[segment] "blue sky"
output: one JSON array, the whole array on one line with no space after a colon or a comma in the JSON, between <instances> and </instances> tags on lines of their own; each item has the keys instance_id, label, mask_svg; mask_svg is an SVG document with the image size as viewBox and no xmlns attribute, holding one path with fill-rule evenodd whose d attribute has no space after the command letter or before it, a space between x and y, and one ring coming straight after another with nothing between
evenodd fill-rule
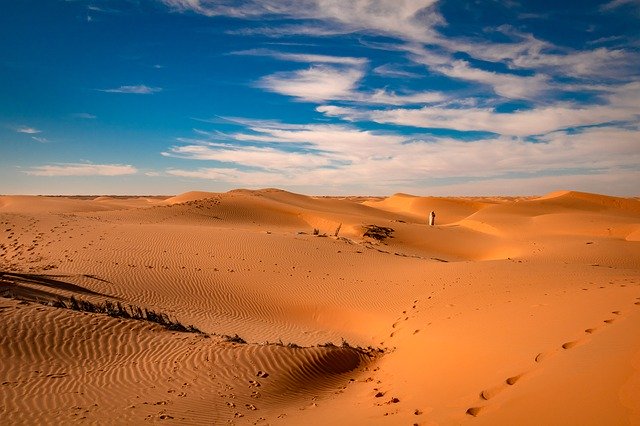
<instances>
[{"instance_id":1,"label":"blue sky","mask_svg":"<svg viewBox=\"0 0 640 426\"><path fill-rule=\"evenodd\" d=\"M570 1L298 0L23 0L4 3L0 21L0 194L173 194L195 189L215 191L243 188L275 187L311 194L388 194L403 192L425 195L540 194L561 188L620 195L640 194L640 0Z\"/></svg>"}]
</instances>

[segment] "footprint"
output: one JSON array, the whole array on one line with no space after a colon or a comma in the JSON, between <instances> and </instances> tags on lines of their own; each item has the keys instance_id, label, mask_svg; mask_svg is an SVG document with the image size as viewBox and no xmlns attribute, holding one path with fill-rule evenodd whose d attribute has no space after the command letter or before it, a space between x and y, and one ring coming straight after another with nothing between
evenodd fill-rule
<instances>
[{"instance_id":1,"label":"footprint","mask_svg":"<svg viewBox=\"0 0 640 426\"><path fill-rule=\"evenodd\" d=\"M493 398L501 392L504 388L504 384L496 386L495 387L483 390L480 394L480 398L483 400L489 400Z\"/></svg>"},{"instance_id":2,"label":"footprint","mask_svg":"<svg viewBox=\"0 0 640 426\"><path fill-rule=\"evenodd\" d=\"M484 407L472 407L468 409L467 408L466 413L468 415L472 415L470 416L476 417L479 415L483 408Z\"/></svg>"},{"instance_id":3,"label":"footprint","mask_svg":"<svg viewBox=\"0 0 640 426\"><path fill-rule=\"evenodd\" d=\"M597 329L598 328L587 328L589 329L585 329L585 333L590 334L594 333Z\"/></svg>"},{"instance_id":4,"label":"footprint","mask_svg":"<svg viewBox=\"0 0 640 426\"><path fill-rule=\"evenodd\" d=\"M610 324L614 322L616 320L614 319L606 319L608 320L604 320L604 323Z\"/></svg>"},{"instance_id":5,"label":"footprint","mask_svg":"<svg viewBox=\"0 0 640 426\"><path fill-rule=\"evenodd\" d=\"M579 341L571 341L563 344L562 347L564 349L570 349L578 345Z\"/></svg>"},{"instance_id":6,"label":"footprint","mask_svg":"<svg viewBox=\"0 0 640 426\"><path fill-rule=\"evenodd\" d=\"M617 315L621 315L621 312L619 311L612 311L613 314Z\"/></svg>"},{"instance_id":7,"label":"footprint","mask_svg":"<svg viewBox=\"0 0 640 426\"><path fill-rule=\"evenodd\" d=\"M539 363L555 354L553 353L555 352L546 352L542 353L539 353L535 358L535 362Z\"/></svg>"},{"instance_id":8,"label":"footprint","mask_svg":"<svg viewBox=\"0 0 640 426\"><path fill-rule=\"evenodd\" d=\"M522 373L521 375L518 375L507 378L505 382L510 386L512 386L522 377Z\"/></svg>"}]
</instances>

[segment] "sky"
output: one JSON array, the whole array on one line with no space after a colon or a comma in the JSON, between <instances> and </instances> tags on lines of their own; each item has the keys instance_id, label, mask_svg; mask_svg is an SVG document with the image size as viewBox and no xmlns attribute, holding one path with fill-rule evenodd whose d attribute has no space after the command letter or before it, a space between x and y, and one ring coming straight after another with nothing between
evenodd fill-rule
<instances>
[{"instance_id":1,"label":"sky","mask_svg":"<svg viewBox=\"0 0 640 426\"><path fill-rule=\"evenodd\" d=\"M398 192L426 195L540 195L556 190L575 190L625 196L640 195L640 0L583 1L509 0L24 0L3 2L0 18L0 194L175 194L191 190L224 191L236 188L276 188L316 195L388 195Z\"/></svg>"}]
</instances>

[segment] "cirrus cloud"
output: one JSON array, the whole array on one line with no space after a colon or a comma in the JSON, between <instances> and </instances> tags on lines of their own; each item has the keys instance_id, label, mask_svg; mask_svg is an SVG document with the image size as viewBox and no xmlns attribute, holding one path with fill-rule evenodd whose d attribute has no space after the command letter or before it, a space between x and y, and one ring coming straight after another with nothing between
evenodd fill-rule
<instances>
[{"instance_id":1,"label":"cirrus cloud","mask_svg":"<svg viewBox=\"0 0 640 426\"><path fill-rule=\"evenodd\" d=\"M15 131L19 133L30 134L37 134L42 132L42 131L32 127L26 126L21 126L17 128L16 127Z\"/></svg>"},{"instance_id":2,"label":"cirrus cloud","mask_svg":"<svg viewBox=\"0 0 640 426\"><path fill-rule=\"evenodd\" d=\"M129 175L137 173L137 169L132 165L113 164L72 163L62 163L60 164L52 164L32 167L31 169L25 171L26 174L33 176L114 176Z\"/></svg>"},{"instance_id":3,"label":"cirrus cloud","mask_svg":"<svg viewBox=\"0 0 640 426\"><path fill-rule=\"evenodd\" d=\"M121 86L117 88L107 89L99 89L99 91L110 93L135 94L141 94L145 95L157 93L163 90L162 88L156 87L152 87L144 85L132 85L128 86Z\"/></svg>"}]
</instances>

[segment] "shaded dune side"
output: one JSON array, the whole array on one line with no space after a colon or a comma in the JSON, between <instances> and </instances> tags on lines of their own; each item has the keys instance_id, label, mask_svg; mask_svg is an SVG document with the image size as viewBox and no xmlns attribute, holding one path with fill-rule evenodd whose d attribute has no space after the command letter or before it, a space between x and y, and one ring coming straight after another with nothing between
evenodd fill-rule
<instances>
[{"instance_id":1,"label":"shaded dune side","mask_svg":"<svg viewBox=\"0 0 640 426\"><path fill-rule=\"evenodd\" d=\"M561 191L548 194L539 198L511 203L498 204L483 212L477 214L492 212L493 213L508 213L516 215L527 216L532 217L547 214L573 212L589 212L614 213L620 215L636 216L640 211L640 201L629 198L622 198L596 194L571 191Z\"/></svg>"},{"instance_id":2,"label":"shaded dune side","mask_svg":"<svg viewBox=\"0 0 640 426\"><path fill-rule=\"evenodd\" d=\"M635 231L640 210L640 200L569 191L560 191L539 198L511 203L499 204L487 207L459 222L460 225L477 229L483 229L496 235L527 235L533 233L542 233L548 235L587 235L607 237L625 238Z\"/></svg>"},{"instance_id":3,"label":"shaded dune side","mask_svg":"<svg viewBox=\"0 0 640 426\"><path fill-rule=\"evenodd\" d=\"M640 200L632 198L626 198L603 195L599 194L574 191L559 191L547 194L534 201L557 205L564 205L572 208L585 209L597 209L599 205L603 209L616 210L620 212L628 212L632 214L640 214Z\"/></svg>"},{"instance_id":4,"label":"shaded dune side","mask_svg":"<svg viewBox=\"0 0 640 426\"><path fill-rule=\"evenodd\" d=\"M1 406L14 424L34 424L48 417L63 421L84 418L116 423L158 419L168 415L173 419L188 418L190 422L201 423L231 420L240 413L249 419L267 414L274 410L300 405L302 400L337 390L349 380L345 374L353 371L370 359L351 348L328 347L298 348L227 343L217 338L167 331L153 324L30 304L0 298L0 346L3 362L0 366ZM115 409L118 413L118 419L110 417Z\"/></svg>"},{"instance_id":5,"label":"shaded dune side","mask_svg":"<svg viewBox=\"0 0 640 426\"><path fill-rule=\"evenodd\" d=\"M426 223L430 212L435 210L436 214L436 223L441 224L446 224L458 221L492 204L487 202L482 202L456 198L422 197L399 193L380 201L367 201L362 204L382 210L397 213L405 214L422 223Z\"/></svg>"},{"instance_id":6,"label":"shaded dune side","mask_svg":"<svg viewBox=\"0 0 640 426\"><path fill-rule=\"evenodd\" d=\"M318 198L272 189L265 190L235 190L224 193L210 193L202 192L186 193L166 200L163 206L120 212L103 212L98 216L105 219L127 222L179 224L222 226L232 223L249 227L259 227L278 226L290 231L299 231L310 232L316 228L321 233L333 235L339 226L341 235L347 235L351 237L362 237L361 225L372 219L385 222L399 218L410 219L401 214L389 212L370 207L348 199Z\"/></svg>"}]
</instances>

